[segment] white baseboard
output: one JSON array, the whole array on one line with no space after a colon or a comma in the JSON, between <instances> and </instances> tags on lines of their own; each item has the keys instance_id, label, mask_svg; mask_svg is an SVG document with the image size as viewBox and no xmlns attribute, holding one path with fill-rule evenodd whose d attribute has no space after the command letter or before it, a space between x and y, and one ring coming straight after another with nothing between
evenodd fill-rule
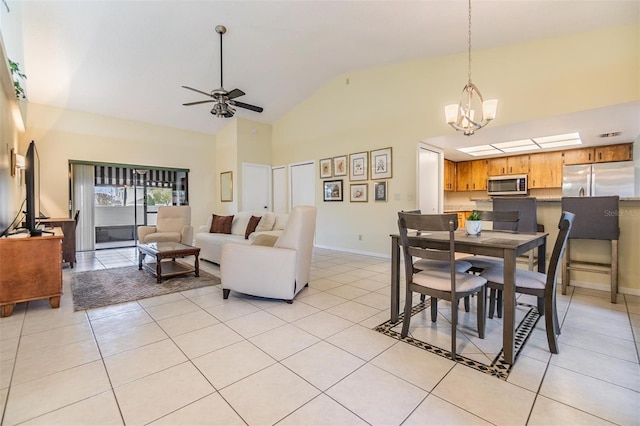
<instances>
[{"instance_id":1,"label":"white baseboard","mask_svg":"<svg viewBox=\"0 0 640 426\"><path fill-rule=\"evenodd\" d=\"M321 245L314 245L315 248L326 249L343 252L363 255L380 258L385 259L391 259L390 255L375 252L371 252L341 248L334 247Z\"/></svg>"}]
</instances>

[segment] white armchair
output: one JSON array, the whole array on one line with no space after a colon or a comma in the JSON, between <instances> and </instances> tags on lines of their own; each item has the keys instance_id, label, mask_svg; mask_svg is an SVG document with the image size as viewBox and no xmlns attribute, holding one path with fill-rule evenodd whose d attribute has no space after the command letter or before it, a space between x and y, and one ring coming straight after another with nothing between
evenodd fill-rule
<instances>
[{"instance_id":1,"label":"white armchair","mask_svg":"<svg viewBox=\"0 0 640 426\"><path fill-rule=\"evenodd\" d=\"M309 279L316 219L316 208L312 206L298 206L293 208L282 234L275 243L273 247L267 246L230 243L225 243L222 248L220 267L223 296L226 300L231 290L260 297L283 299L291 303L298 292L308 285Z\"/></svg>"},{"instance_id":2,"label":"white armchair","mask_svg":"<svg viewBox=\"0 0 640 426\"><path fill-rule=\"evenodd\" d=\"M156 226L138 226L137 230L139 242L145 244L157 242L177 242L188 245L193 245L193 228L191 225L191 211L190 206L163 206L158 208Z\"/></svg>"}]
</instances>

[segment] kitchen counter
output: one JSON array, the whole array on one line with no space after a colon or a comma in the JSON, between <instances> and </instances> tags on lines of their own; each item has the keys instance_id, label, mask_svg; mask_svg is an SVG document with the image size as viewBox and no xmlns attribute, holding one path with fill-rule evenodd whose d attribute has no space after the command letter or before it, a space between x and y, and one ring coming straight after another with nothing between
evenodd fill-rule
<instances>
[{"instance_id":1,"label":"kitchen counter","mask_svg":"<svg viewBox=\"0 0 640 426\"><path fill-rule=\"evenodd\" d=\"M546 197L535 197L538 202L561 202L562 197ZM640 197L621 197L619 202L640 202ZM488 197L490 198L471 198L470 200L474 202L492 202L494 198ZM447 207L445 206L445 212ZM473 210L474 207L470 208ZM587 198L589 197L584 197Z\"/></svg>"}]
</instances>

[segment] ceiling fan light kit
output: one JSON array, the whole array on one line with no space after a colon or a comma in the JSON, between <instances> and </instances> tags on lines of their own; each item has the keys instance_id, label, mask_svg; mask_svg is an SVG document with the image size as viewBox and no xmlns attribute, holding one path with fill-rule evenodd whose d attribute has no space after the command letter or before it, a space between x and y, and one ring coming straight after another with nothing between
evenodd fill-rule
<instances>
[{"instance_id":1,"label":"ceiling fan light kit","mask_svg":"<svg viewBox=\"0 0 640 426\"><path fill-rule=\"evenodd\" d=\"M226 33L227 29L221 25L217 25L214 30L220 35L220 88L213 90L209 93L186 86L180 86L186 89L208 96L212 98L207 100L184 103L183 106L190 106L205 103L216 102L210 112L217 117L229 118L233 117L236 111L236 107L238 107L261 113L264 108L233 100L246 94L241 89L234 89L230 91L225 90L223 84L223 50L222 35Z\"/></svg>"},{"instance_id":2,"label":"ceiling fan light kit","mask_svg":"<svg viewBox=\"0 0 640 426\"><path fill-rule=\"evenodd\" d=\"M463 131L464 135L471 136L477 130L481 129L496 117L498 100L494 99L484 100L478 88L472 83L471 76L471 0L468 3L468 81L462 91L461 99L459 104L453 104L445 106L445 111L446 123L458 131ZM476 119L475 111L482 111L482 115Z\"/></svg>"}]
</instances>

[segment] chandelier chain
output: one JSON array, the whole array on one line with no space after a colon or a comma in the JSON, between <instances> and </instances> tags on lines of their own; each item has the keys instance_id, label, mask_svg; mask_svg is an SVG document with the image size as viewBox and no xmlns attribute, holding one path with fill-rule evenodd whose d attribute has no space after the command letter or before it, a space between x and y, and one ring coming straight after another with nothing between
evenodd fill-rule
<instances>
[{"instance_id":1,"label":"chandelier chain","mask_svg":"<svg viewBox=\"0 0 640 426\"><path fill-rule=\"evenodd\" d=\"M471 83L471 0L469 0L468 3L468 82Z\"/></svg>"}]
</instances>

